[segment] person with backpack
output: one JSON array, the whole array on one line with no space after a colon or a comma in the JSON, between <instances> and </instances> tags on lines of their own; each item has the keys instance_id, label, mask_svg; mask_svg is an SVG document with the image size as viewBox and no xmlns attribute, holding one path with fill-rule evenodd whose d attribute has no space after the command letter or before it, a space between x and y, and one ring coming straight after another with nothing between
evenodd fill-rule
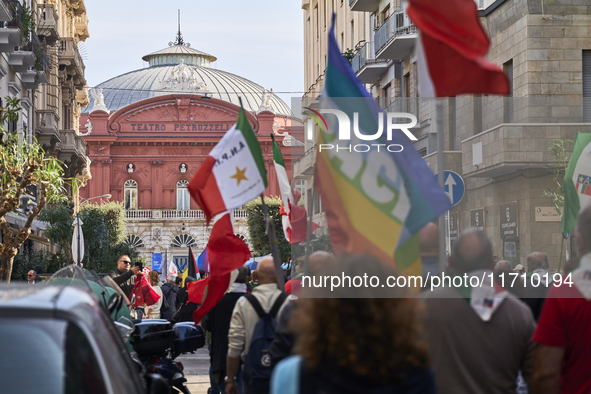
<instances>
[{"instance_id":1,"label":"person with backpack","mask_svg":"<svg viewBox=\"0 0 591 394\"><path fill-rule=\"evenodd\" d=\"M176 301L177 295L179 288L174 285L175 279L176 281L176 276L169 276L166 283L164 283L161 287L162 292L167 305L163 305L161 309L161 314L162 318L171 321L173 316L177 309L176 306Z\"/></svg>"},{"instance_id":2,"label":"person with backpack","mask_svg":"<svg viewBox=\"0 0 591 394\"><path fill-rule=\"evenodd\" d=\"M286 303L287 294L278 290L273 258L265 257L258 263L258 285L252 293L239 298L233 310L228 336L228 351L226 367L226 394L238 394L238 385L236 379L240 361L244 364L242 374L245 394L268 394L272 369L269 348L274 337L278 320Z\"/></svg>"}]
</instances>

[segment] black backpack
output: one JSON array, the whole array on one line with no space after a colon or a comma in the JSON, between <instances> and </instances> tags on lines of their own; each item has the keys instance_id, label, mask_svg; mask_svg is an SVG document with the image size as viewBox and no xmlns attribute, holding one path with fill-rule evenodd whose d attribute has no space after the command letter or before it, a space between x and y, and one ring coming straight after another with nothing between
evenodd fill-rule
<instances>
[{"instance_id":1,"label":"black backpack","mask_svg":"<svg viewBox=\"0 0 591 394\"><path fill-rule=\"evenodd\" d=\"M244 359L243 376L244 380L252 390L268 392L269 388L269 383L272 371L271 358L269 351L270 345L274 338L277 325L276 318L278 312L288 295L285 293L281 293L276 300L268 313L265 313L255 296L251 294L246 294L245 296L257 313L259 317L254 329L248 353Z\"/></svg>"}]
</instances>

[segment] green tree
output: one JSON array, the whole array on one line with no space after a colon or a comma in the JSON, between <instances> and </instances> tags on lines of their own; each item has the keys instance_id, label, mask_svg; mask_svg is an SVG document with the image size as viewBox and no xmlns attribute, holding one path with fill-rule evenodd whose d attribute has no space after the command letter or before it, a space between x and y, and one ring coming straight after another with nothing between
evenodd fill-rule
<instances>
[{"instance_id":1,"label":"green tree","mask_svg":"<svg viewBox=\"0 0 591 394\"><path fill-rule=\"evenodd\" d=\"M63 255L64 261L71 262L71 246L73 215L73 209L68 204L56 204L41 211L38 219L51 224L45 231L45 235L49 240L60 248Z\"/></svg>"},{"instance_id":2,"label":"green tree","mask_svg":"<svg viewBox=\"0 0 591 394\"><path fill-rule=\"evenodd\" d=\"M266 231L266 224L263 211L262 204L260 199L256 199L246 204L245 208L248 213L248 218L247 223L249 229L251 249L259 256L270 254L271 250ZM291 253L291 246L284 236L281 216L280 214L281 198L277 197L271 198L265 197L265 203L267 207L269 217L273 220L275 226L275 230L277 242L281 259L284 262L289 260Z\"/></svg>"},{"instance_id":3,"label":"green tree","mask_svg":"<svg viewBox=\"0 0 591 394\"><path fill-rule=\"evenodd\" d=\"M83 223L81 227L84 239L84 257L82 261L85 268L101 272L106 272L115 268L115 264L119 255L128 254L132 260L136 260L140 254L136 249L125 242L127 234L125 227L125 211L122 203L114 202L99 204L83 204L79 212L80 218ZM75 218L66 204L45 209L41 217L50 224L45 233L49 240L60 246L68 264L72 261L70 250L73 234L73 228L72 224Z\"/></svg>"},{"instance_id":4,"label":"green tree","mask_svg":"<svg viewBox=\"0 0 591 394\"><path fill-rule=\"evenodd\" d=\"M0 281L10 281L14 258L17 254L18 248L26 241L30 234L33 222L47 202L58 202L65 199L64 172L60 161L52 157L45 157L45 153L39 144L35 141L31 143L22 140L22 136L15 133L5 132L3 125L9 122L17 122L20 109L20 100L16 98L6 97L6 108L0 114L0 226L2 233L2 242L0 246ZM26 202L33 197L36 192L36 205L30 212L26 213L26 220L22 228L15 231L11 228L6 219L8 214L16 210L22 202Z\"/></svg>"},{"instance_id":5,"label":"green tree","mask_svg":"<svg viewBox=\"0 0 591 394\"><path fill-rule=\"evenodd\" d=\"M11 280L26 280L26 275L29 270L34 269L38 274L45 273L51 273L56 271L60 266L55 264L59 261L60 256L48 252L43 250L36 250L29 253L20 253L15 256L13 263L13 267L11 275Z\"/></svg>"}]
</instances>

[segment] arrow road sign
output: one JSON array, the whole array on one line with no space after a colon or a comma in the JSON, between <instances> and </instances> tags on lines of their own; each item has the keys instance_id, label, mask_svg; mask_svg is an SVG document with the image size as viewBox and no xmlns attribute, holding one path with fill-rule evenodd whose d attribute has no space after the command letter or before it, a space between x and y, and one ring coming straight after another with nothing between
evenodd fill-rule
<instances>
[{"instance_id":1,"label":"arrow road sign","mask_svg":"<svg viewBox=\"0 0 591 394\"><path fill-rule=\"evenodd\" d=\"M465 193L465 185L463 180L460 175L452 171L444 171L443 175L444 177L444 190L448 195L453 206L457 205L462 199ZM438 179L438 173L434 176Z\"/></svg>"}]
</instances>

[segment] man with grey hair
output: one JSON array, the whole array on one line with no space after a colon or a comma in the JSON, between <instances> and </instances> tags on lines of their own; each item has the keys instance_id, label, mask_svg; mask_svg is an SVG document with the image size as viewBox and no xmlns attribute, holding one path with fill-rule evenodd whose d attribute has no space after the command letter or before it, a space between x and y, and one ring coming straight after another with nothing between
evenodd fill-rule
<instances>
[{"instance_id":1,"label":"man with grey hair","mask_svg":"<svg viewBox=\"0 0 591 394\"><path fill-rule=\"evenodd\" d=\"M27 274L27 280L28 284L37 284L36 278L37 274L35 270L29 270Z\"/></svg>"},{"instance_id":2,"label":"man with grey hair","mask_svg":"<svg viewBox=\"0 0 591 394\"><path fill-rule=\"evenodd\" d=\"M539 344L535 357L532 386L536 393L591 393L591 336L588 329L591 324L591 204L587 204L579 213L575 233L580 260L579 268L563 278L560 284L555 283L550 287L533 340Z\"/></svg>"},{"instance_id":3,"label":"man with grey hair","mask_svg":"<svg viewBox=\"0 0 591 394\"><path fill-rule=\"evenodd\" d=\"M437 377L437 391L441 394L500 393L515 392L518 373L521 369L527 381L533 359L534 345L531 338L535 328L534 320L528 308L510 293L496 289L491 281L495 262L490 241L483 231L470 228L461 233L453 246L450 264L455 274L457 284L422 293L426 307L425 326L433 368ZM477 285L471 280L463 280L460 287L457 278L475 277L486 279Z\"/></svg>"}]
</instances>

